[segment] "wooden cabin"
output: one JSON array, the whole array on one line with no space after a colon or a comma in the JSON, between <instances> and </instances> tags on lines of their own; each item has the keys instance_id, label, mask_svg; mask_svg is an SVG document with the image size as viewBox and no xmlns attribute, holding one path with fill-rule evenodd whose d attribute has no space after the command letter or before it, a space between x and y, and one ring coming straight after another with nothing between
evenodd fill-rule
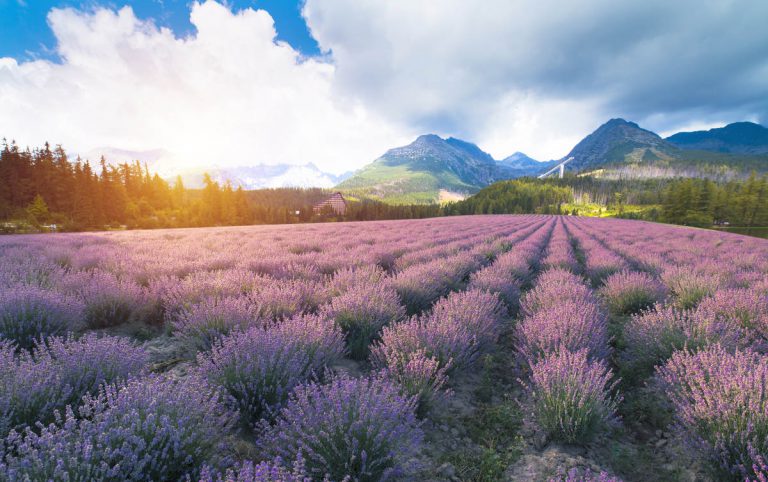
<instances>
[{"instance_id":1,"label":"wooden cabin","mask_svg":"<svg viewBox=\"0 0 768 482\"><path fill-rule=\"evenodd\" d=\"M337 215L344 216L346 213L347 206L346 201L340 192L336 192L329 198L313 206L313 212L316 216L330 211Z\"/></svg>"}]
</instances>

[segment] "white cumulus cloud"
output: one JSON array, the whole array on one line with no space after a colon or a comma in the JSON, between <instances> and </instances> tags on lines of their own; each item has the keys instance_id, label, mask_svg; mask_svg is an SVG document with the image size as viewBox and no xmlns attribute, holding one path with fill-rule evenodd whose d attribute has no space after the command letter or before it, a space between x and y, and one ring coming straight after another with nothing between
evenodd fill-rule
<instances>
[{"instance_id":1,"label":"white cumulus cloud","mask_svg":"<svg viewBox=\"0 0 768 482\"><path fill-rule=\"evenodd\" d=\"M25 145L38 146L45 140L62 144L72 152L99 152L94 148L107 147L130 151L155 151L167 153L157 167L164 171L197 167L314 163L324 170L337 173L355 168L396 143L406 142L413 134L384 121L358 101L332 89L336 67L323 59L305 59L285 42L276 42L273 20L266 11L249 9L236 12L217 2L209 1L191 6L191 22L198 32L186 38L177 38L170 30L157 27L153 22L137 19L129 6L116 11L102 8L87 12L70 9L52 9L47 19L56 37L60 63L40 60L19 63L8 57L0 60L0 133Z\"/></svg>"}]
</instances>

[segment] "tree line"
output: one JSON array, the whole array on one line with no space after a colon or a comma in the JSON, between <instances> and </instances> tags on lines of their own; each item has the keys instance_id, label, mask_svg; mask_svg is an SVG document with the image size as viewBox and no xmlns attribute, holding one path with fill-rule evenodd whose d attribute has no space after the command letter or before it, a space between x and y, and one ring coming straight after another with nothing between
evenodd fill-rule
<instances>
[{"instance_id":1,"label":"tree line","mask_svg":"<svg viewBox=\"0 0 768 482\"><path fill-rule=\"evenodd\" d=\"M282 188L247 191L228 182L221 183L204 173L202 189L187 189L180 176L170 183L138 162L111 164L102 157L96 166L79 158L70 160L61 145L52 148L48 143L36 150L20 149L16 143L3 140L0 159L0 230L7 232L44 229L55 224L56 230L69 231L117 228L157 228L289 223L318 221L396 219L437 216L438 206L391 206L375 201L351 202L344 217L337 216L333 213L313 214L312 206L328 197L330 192L323 189Z\"/></svg>"}]
</instances>

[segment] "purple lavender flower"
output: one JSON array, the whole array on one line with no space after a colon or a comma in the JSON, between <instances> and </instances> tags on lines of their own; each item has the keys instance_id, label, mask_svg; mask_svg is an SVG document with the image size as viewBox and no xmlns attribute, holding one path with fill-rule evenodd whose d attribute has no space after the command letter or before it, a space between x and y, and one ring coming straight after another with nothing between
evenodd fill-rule
<instances>
[{"instance_id":1,"label":"purple lavender flower","mask_svg":"<svg viewBox=\"0 0 768 482\"><path fill-rule=\"evenodd\" d=\"M222 387L228 395L228 404L239 411L245 424L253 424L263 417L270 417L284 402L293 388L312 377L314 371L320 369L322 363L330 362L341 355L337 337L327 335L320 330L309 331L302 336L296 329L302 329L294 323L275 327L254 327L242 333L234 333L215 342L209 353L198 354L199 373L213 385ZM329 341L331 346L320 346L325 341ZM334 333L329 326L325 333ZM311 336L312 332L321 336Z\"/></svg>"},{"instance_id":2,"label":"purple lavender flower","mask_svg":"<svg viewBox=\"0 0 768 482\"><path fill-rule=\"evenodd\" d=\"M151 302L146 293L136 284L122 280L109 273L101 271L79 272L68 276L66 280L62 282L63 290L74 295L85 303L84 318L85 324L90 328L101 328L117 326L136 320L141 321L148 316L151 309Z\"/></svg>"},{"instance_id":3,"label":"purple lavender flower","mask_svg":"<svg viewBox=\"0 0 768 482\"><path fill-rule=\"evenodd\" d=\"M222 468L228 464L226 438L232 431L234 416L221 405L218 393L194 377L178 382L155 376L144 379L137 379L120 386L105 386L98 396L89 399L79 410L83 418L78 419L69 407L64 418L51 425L38 427L39 432L28 429L21 433L12 432L6 440L9 449L5 455L5 464L0 474L11 480L70 480L173 481L198 476L204 465Z\"/></svg>"},{"instance_id":4,"label":"purple lavender flower","mask_svg":"<svg viewBox=\"0 0 768 482\"><path fill-rule=\"evenodd\" d=\"M414 413L416 401L401 396L399 387L383 377L354 379L342 376L333 379L326 385L311 383L297 388L274 426L268 428L257 443L267 456L279 456L286 460L295 460L300 454L304 459L308 475L315 481L327 477L331 480L341 480L346 477L361 481L377 481L407 475L410 469L409 462L419 448L423 436Z\"/></svg>"},{"instance_id":5,"label":"purple lavender flower","mask_svg":"<svg viewBox=\"0 0 768 482\"><path fill-rule=\"evenodd\" d=\"M337 271L329 283L329 292L331 296L338 296L348 291L352 288L362 285L376 285L387 282L387 279L384 270L375 265L364 265L344 269Z\"/></svg>"},{"instance_id":6,"label":"purple lavender flower","mask_svg":"<svg viewBox=\"0 0 768 482\"><path fill-rule=\"evenodd\" d=\"M684 439L717 466L730 473L732 477L744 480L757 480L767 475L765 471L765 455L768 451L768 358L750 351L738 351L731 353L718 344L694 353L683 351L675 352L665 366L659 367L657 374L662 388L674 407L679 430Z\"/></svg>"},{"instance_id":7,"label":"purple lavender flower","mask_svg":"<svg viewBox=\"0 0 768 482\"><path fill-rule=\"evenodd\" d=\"M53 337L35 346L31 353L23 352L14 357L8 356L6 344L0 361L3 365L0 377L0 412L5 412L4 421L0 421L0 428L5 429L32 426L39 421L46 423L54 419L54 410L63 410L67 405L78 406L83 396L96 393L100 386L120 381L141 373L145 368L148 358L147 354L127 339L118 337L100 337L94 334L90 334L78 340Z\"/></svg>"},{"instance_id":8,"label":"purple lavender flower","mask_svg":"<svg viewBox=\"0 0 768 482\"><path fill-rule=\"evenodd\" d=\"M497 294L507 307L509 313L514 313L517 309L519 305L520 293L520 283L515 277L510 274L506 268L497 266L495 264L472 274L467 288L470 290L478 290L487 292Z\"/></svg>"},{"instance_id":9,"label":"purple lavender flower","mask_svg":"<svg viewBox=\"0 0 768 482\"><path fill-rule=\"evenodd\" d=\"M276 457L273 461L263 461L257 464L251 461L247 461L232 469L228 469L224 474L218 473L209 467L204 468L200 477L199 482L311 482L312 480L306 473L304 460L301 456L293 463L291 467L287 467L280 457Z\"/></svg>"},{"instance_id":10,"label":"purple lavender flower","mask_svg":"<svg viewBox=\"0 0 768 482\"><path fill-rule=\"evenodd\" d=\"M625 324L623 335L625 349L620 359L623 371L628 376L641 379L651 374L655 365L665 362L673 353L686 347L695 350L716 343L726 346L733 350L745 345L743 331L735 324L715 319L709 320L703 319L696 312L689 310L681 310L672 305L657 305L652 308L635 315Z\"/></svg>"},{"instance_id":11,"label":"purple lavender flower","mask_svg":"<svg viewBox=\"0 0 768 482\"><path fill-rule=\"evenodd\" d=\"M702 299L715 293L721 285L721 279L717 276L697 273L684 266L676 266L666 269L662 274L662 279L675 299L675 303L680 307L685 309L695 307Z\"/></svg>"},{"instance_id":12,"label":"purple lavender flower","mask_svg":"<svg viewBox=\"0 0 768 482\"><path fill-rule=\"evenodd\" d=\"M350 355L353 359L362 360L368 356L370 343L377 339L382 328L387 325L398 321L405 317L405 311L395 290L385 285L359 285L350 287L345 293L332 299L330 304L325 306L320 310L322 315L335 321L345 334Z\"/></svg>"},{"instance_id":13,"label":"purple lavender flower","mask_svg":"<svg viewBox=\"0 0 768 482\"><path fill-rule=\"evenodd\" d=\"M437 358L427 356L422 350L412 353L399 353L391 350L386 361L387 365L384 372L385 376L397 383L408 397L416 397L418 403L417 412L420 416L424 416L440 398L451 393L445 387L448 381L448 372L451 367L451 360L442 365Z\"/></svg>"},{"instance_id":14,"label":"purple lavender flower","mask_svg":"<svg viewBox=\"0 0 768 482\"><path fill-rule=\"evenodd\" d=\"M667 288L656 279L645 273L639 272L623 271L609 276L604 282L604 286L600 289L600 293L612 313L616 315L624 315L636 313L664 300L667 295Z\"/></svg>"},{"instance_id":15,"label":"purple lavender flower","mask_svg":"<svg viewBox=\"0 0 768 482\"><path fill-rule=\"evenodd\" d=\"M455 292L438 302L429 314L418 317L413 317L407 321L384 328L382 334L382 341L373 348L371 358L374 365L382 367L388 366L394 360L400 360L402 355L422 352L426 357L438 360L441 366L451 370L462 369L472 364L482 352L494 344L500 331L500 323L503 311L500 302L496 296L481 291Z\"/></svg>"},{"instance_id":16,"label":"purple lavender flower","mask_svg":"<svg viewBox=\"0 0 768 482\"><path fill-rule=\"evenodd\" d=\"M266 321L261 316L262 309L243 296L238 297L209 298L182 311L172 323L173 334L182 341L185 346L194 351L208 351L216 340L234 331L243 331L252 326L263 325Z\"/></svg>"},{"instance_id":17,"label":"purple lavender flower","mask_svg":"<svg viewBox=\"0 0 768 482\"><path fill-rule=\"evenodd\" d=\"M565 349L575 352L585 348L590 359L606 360L610 354L609 339L607 328L607 318L600 308L594 304L571 300L567 300L548 308L540 310L531 316L525 318L516 326L517 349L523 360L530 366L542 357L561 349Z\"/></svg>"},{"instance_id":18,"label":"purple lavender flower","mask_svg":"<svg viewBox=\"0 0 768 482\"><path fill-rule=\"evenodd\" d=\"M527 387L530 400L530 410L537 424L552 438L569 443L584 443L590 441L594 436L616 420L616 408L620 398L611 394L619 381L612 381L612 372L601 360L589 361L587 349L573 353L565 349L560 349L532 365L530 383Z\"/></svg>"},{"instance_id":19,"label":"purple lavender flower","mask_svg":"<svg viewBox=\"0 0 768 482\"><path fill-rule=\"evenodd\" d=\"M561 269L550 269L540 275L534 288L528 291L521 300L521 310L526 316L530 316L537 312L557 305L567 300L585 304L598 304L592 290L585 284L584 279L568 271Z\"/></svg>"},{"instance_id":20,"label":"purple lavender flower","mask_svg":"<svg viewBox=\"0 0 768 482\"><path fill-rule=\"evenodd\" d=\"M755 290L745 289L725 289L718 291L712 296L703 299L696 308L696 315L703 323L712 324L724 324L732 327L736 330L741 331L754 347L764 352L768 347L768 296Z\"/></svg>"},{"instance_id":21,"label":"purple lavender flower","mask_svg":"<svg viewBox=\"0 0 768 482\"><path fill-rule=\"evenodd\" d=\"M0 339L12 340L20 348L29 349L40 339L77 330L81 327L83 314L83 304L74 298L51 291L32 286L16 286L12 288L0 290Z\"/></svg>"}]
</instances>

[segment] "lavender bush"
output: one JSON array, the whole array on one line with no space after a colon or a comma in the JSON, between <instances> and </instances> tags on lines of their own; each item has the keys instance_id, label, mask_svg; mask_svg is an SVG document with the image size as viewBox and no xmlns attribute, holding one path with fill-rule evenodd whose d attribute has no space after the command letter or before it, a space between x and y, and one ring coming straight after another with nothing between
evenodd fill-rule
<instances>
[{"instance_id":1,"label":"lavender bush","mask_svg":"<svg viewBox=\"0 0 768 482\"><path fill-rule=\"evenodd\" d=\"M21 433L12 432L6 440L9 449L5 454L4 477L10 480L54 480L175 481L198 476L204 465L223 467L228 464L226 437L231 432L234 416L221 405L218 394L199 380L191 377L182 383L159 377L153 376L146 379L137 379L120 386L105 386L96 397L89 399L78 409L82 418L76 418L71 408L54 424L38 427L37 431L28 429Z\"/></svg>"},{"instance_id":2,"label":"lavender bush","mask_svg":"<svg viewBox=\"0 0 768 482\"><path fill-rule=\"evenodd\" d=\"M717 276L692 272L691 270L681 266L677 266L666 270L662 274L662 280L669 289L679 307L686 309L695 307L702 299L715 293L720 286L720 280Z\"/></svg>"},{"instance_id":3,"label":"lavender bush","mask_svg":"<svg viewBox=\"0 0 768 482\"><path fill-rule=\"evenodd\" d=\"M533 315L523 319L516 327L516 348L525 364L531 365L542 357L561 349L565 349L575 352L585 348L590 359L607 359L610 354L609 340L606 315L596 305L577 301L567 300L561 303L539 311Z\"/></svg>"},{"instance_id":4,"label":"lavender bush","mask_svg":"<svg viewBox=\"0 0 768 482\"><path fill-rule=\"evenodd\" d=\"M427 356L422 350L414 353L402 353L391 351L386 361L385 376L397 383L402 389L403 393L409 397L415 397L418 402L417 413L422 417L433 407L437 400L450 393L445 387L448 380L447 374L451 366L451 360L442 365L437 358Z\"/></svg>"},{"instance_id":5,"label":"lavender bush","mask_svg":"<svg viewBox=\"0 0 768 482\"><path fill-rule=\"evenodd\" d=\"M768 357L746 351L738 351L731 353L717 344L698 352L680 351L674 354L666 364L658 369L658 377L664 390L674 407L679 430L684 438L697 450L736 480L764 480L767 476L765 457L768 452Z\"/></svg>"},{"instance_id":6,"label":"lavender bush","mask_svg":"<svg viewBox=\"0 0 768 482\"><path fill-rule=\"evenodd\" d=\"M33 286L23 285L0 290L0 338L12 341L20 348L29 349L39 340L50 336L63 334L80 329L82 325L83 309L83 304L74 298L58 293Z\"/></svg>"},{"instance_id":7,"label":"lavender bush","mask_svg":"<svg viewBox=\"0 0 768 482\"><path fill-rule=\"evenodd\" d=\"M696 314L705 324L724 324L742 332L747 340L755 348L765 352L768 348L768 296L755 290L745 289L724 289L716 292L713 296L705 298L697 305Z\"/></svg>"},{"instance_id":8,"label":"lavender bush","mask_svg":"<svg viewBox=\"0 0 768 482\"><path fill-rule=\"evenodd\" d=\"M338 377L323 385L312 383L298 387L274 426L268 428L260 440L259 446L265 454L281 457L285 460L295 460L300 453L304 458L308 475L315 481L326 477L333 480L379 481L409 474L409 461L419 448L422 438L414 413L416 401L400 395L398 386L383 378L356 378Z\"/></svg>"},{"instance_id":9,"label":"lavender bush","mask_svg":"<svg viewBox=\"0 0 768 482\"><path fill-rule=\"evenodd\" d=\"M464 368L472 364L482 352L492 346L498 336L503 311L499 299L493 295L478 290L453 294L437 302L431 313L384 328L381 342L375 345L372 350L371 359L375 366L386 367L401 363L402 357L410 354L421 353L428 358L435 358L441 366L451 371Z\"/></svg>"},{"instance_id":10,"label":"lavender bush","mask_svg":"<svg viewBox=\"0 0 768 482\"><path fill-rule=\"evenodd\" d=\"M8 429L32 426L39 421L46 423L53 420L55 410L63 410L67 405L77 406L84 395L96 393L100 386L116 382L141 373L145 368L148 358L145 352L126 339L118 337L100 337L90 334L81 339L50 338L43 344L36 345L31 353L25 352L12 356L8 344L2 346L0 383L3 387L0 391L0 415L4 420L0 422L0 427L6 433Z\"/></svg>"},{"instance_id":11,"label":"lavender bush","mask_svg":"<svg viewBox=\"0 0 768 482\"><path fill-rule=\"evenodd\" d=\"M234 331L243 331L249 327L266 323L260 314L264 311L244 296L239 297L209 298L188 308L182 310L172 323L173 334L188 348L193 351L205 351L210 349L215 341Z\"/></svg>"},{"instance_id":12,"label":"lavender bush","mask_svg":"<svg viewBox=\"0 0 768 482\"><path fill-rule=\"evenodd\" d=\"M303 458L299 457L289 468L278 456L273 461L263 461L257 464L251 461L244 462L233 469L229 469L223 474L209 467L204 468L200 477L199 482L310 482L313 480L307 475Z\"/></svg>"},{"instance_id":13,"label":"lavender bush","mask_svg":"<svg viewBox=\"0 0 768 482\"><path fill-rule=\"evenodd\" d=\"M350 355L353 359L362 360L368 356L370 343L377 339L382 328L391 323L401 320L405 315L405 310L400 304L400 300L395 290L386 286L374 285L360 285L351 287L344 293L332 299L331 303L321 309L321 314L335 321L345 334Z\"/></svg>"},{"instance_id":14,"label":"lavender bush","mask_svg":"<svg viewBox=\"0 0 768 482\"><path fill-rule=\"evenodd\" d=\"M616 419L616 408L620 399L611 394L618 382L612 380L612 373L603 361L589 361L587 350L583 350L573 353L563 348L533 364L528 390L531 401L531 412L537 424L552 438L569 443L586 443Z\"/></svg>"},{"instance_id":15,"label":"lavender bush","mask_svg":"<svg viewBox=\"0 0 768 482\"><path fill-rule=\"evenodd\" d=\"M626 315L636 313L664 300L667 295L667 290L665 286L653 277L644 272L623 271L612 275L607 278L599 292L611 312L616 315Z\"/></svg>"},{"instance_id":16,"label":"lavender bush","mask_svg":"<svg viewBox=\"0 0 768 482\"><path fill-rule=\"evenodd\" d=\"M497 294L507 307L509 313L514 313L517 309L519 305L520 291L520 284L518 280L508 273L506 269L500 268L494 265L471 274L468 290L477 290Z\"/></svg>"},{"instance_id":17,"label":"lavender bush","mask_svg":"<svg viewBox=\"0 0 768 482\"><path fill-rule=\"evenodd\" d=\"M737 325L719 320L703 320L695 311L678 309L673 305L658 305L652 308L635 315L624 325L623 338L625 348L620 358L620 364L626 377L633 379L641 379L651 374L655 366L664 362L675 352L684 348L695 350L717 342L733 350L744 344L742 332Z\"/></svg>"},{"instance_id":18,"label":"lavender bush","mask_svg":"<svg viewBox=\"0 0 768 482\"><path fill-rule=\"evenodd\" d=\"M329 351L339 349L335 338L323 337L297 336L300 326L293 325L291 330L255 327L241 333L234 333L216 342L210 352L198 354L199 373L213 385L222 387L227 394L228 405L239 411L244 422L252 425L263 417L270 417L284 402L293 388L310 378L315 370L319 370L319 364L333 358ZM334 344L330 347L317 345L328 339ZM336 352L335 358L342 353Z\"/></svg>"},{"instance_id":19,"label":"lavender bush","mask_svg":"<svg viewBox=\"0 0 768 482\"><path fill-rule=\"evenodd\" d=\"M75 295L82 300L85 305L84 314L84 322L88 328L102 328L118 326L133 321L141 321L150 316L151 304L145 292L136 284L126 281L120 280L110 273L99 271L81 272L71 275L63 282L64 290Z\"/></svg>"}]
</instances>

